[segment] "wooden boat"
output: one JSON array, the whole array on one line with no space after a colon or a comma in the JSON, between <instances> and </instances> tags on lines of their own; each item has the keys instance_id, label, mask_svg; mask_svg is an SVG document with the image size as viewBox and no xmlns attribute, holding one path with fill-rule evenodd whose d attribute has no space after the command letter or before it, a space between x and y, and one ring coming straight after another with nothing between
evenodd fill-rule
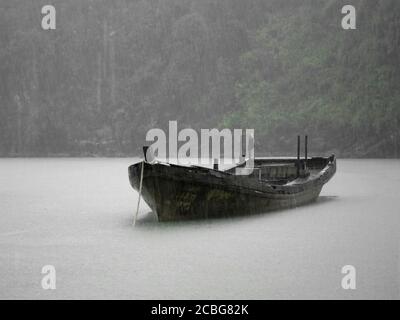
<instances>
[{"instance_id":1,"label":"wooden boat","mask_svg":"<svg viewBox=\"0 0 400 320\"><path fill-rule=\"evenodd\" d=\"M235 175L235 167L225 171L214 168L208 168L196 166L185 166L159 162L151 163L145 160L132 165L128 168L130 184L134 189L139 191L142 180L141 195L149 206L157 215L159 221L168 221L194 219L227 217L239 215L261 213L273 210L294 207L309 203L317 199L324 184L329 181L336 171L336 159L334 155L327 157L315 157L300 159L298 146L298 158L254 158L254 171L249 175Z\"/></svg>"}]
</instances>

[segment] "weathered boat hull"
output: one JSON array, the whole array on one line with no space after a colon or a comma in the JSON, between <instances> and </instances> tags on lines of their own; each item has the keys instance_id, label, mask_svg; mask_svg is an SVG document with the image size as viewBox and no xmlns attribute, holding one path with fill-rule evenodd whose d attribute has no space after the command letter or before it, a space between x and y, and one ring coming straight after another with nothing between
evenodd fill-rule
<instances>
[{"instance_id":1,"label":"weathered boat hull","mask_svg":"<svg viewBox=\"0 0 400 320\"><path fill-rule=\"evenodd\" d=\"M159 221L167 221L224 217L260 213L278 209L296 207L314 201L320 193L323 185L332 177L336 170L336 161L333 156L329 158L318 158L310 159L308 163L312 166L322 161L321 170L318 169L314 175L297 179L285 184L275 184L253 177L239 176L225 172L204 168L161 164L152 164L145 162L140 162L129 167L129 179L133 188L139 190L141 171L143 165L143 174L142 197L150 207L157 215ZM286 159L281 159L279 161L293 161Z\"/></svg>"}]
</instances>

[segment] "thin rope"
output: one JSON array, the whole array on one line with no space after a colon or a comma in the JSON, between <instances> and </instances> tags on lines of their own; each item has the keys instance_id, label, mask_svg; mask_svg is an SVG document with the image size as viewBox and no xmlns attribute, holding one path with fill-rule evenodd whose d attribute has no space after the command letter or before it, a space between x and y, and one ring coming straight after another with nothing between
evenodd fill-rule
<instances>
[{"instance_id":1,"label":"thin rope","mask_svg":"<svg viewBox=\"0 0 400 320\"><path fill-rule=\"evenodd\" d=\"M142 188L143 177L144 169L144 161L142 161L141 166L141 174L140 179L139 192L139 196L137 204L137 207L133 222L133 225L134 227L137 219L139 208L141 196Z\"/></svg>"}]
</instances>

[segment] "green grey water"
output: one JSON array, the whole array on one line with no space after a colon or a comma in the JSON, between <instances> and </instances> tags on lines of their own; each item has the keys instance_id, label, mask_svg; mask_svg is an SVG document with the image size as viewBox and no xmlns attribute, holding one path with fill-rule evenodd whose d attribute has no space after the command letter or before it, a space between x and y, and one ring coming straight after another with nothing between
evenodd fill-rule
<instances>
[{"instance_id":1,"label":"green grey water","mask_svg":"<svg viewBox=\"0 0 400 320\"><path fill-rule=\"evenodd\" d=\"M312 205L260 215L231 219L162 224L157 223L146 205L142 202L136 227L131 225L137 201L137 194L129 185L126 168L135 159L0 159L0 299L48 299L109 298L152 299L305 299L400 298L399 230L400 224L400 160L338 160L338 173L324 188L318 201ZM356 290L344 290L341 285L342 278L341 267L352 264L356 269ZM44 290L41 285L43 265L53 265L56 269L56 290Z\"/></svg>"}]
</instances>

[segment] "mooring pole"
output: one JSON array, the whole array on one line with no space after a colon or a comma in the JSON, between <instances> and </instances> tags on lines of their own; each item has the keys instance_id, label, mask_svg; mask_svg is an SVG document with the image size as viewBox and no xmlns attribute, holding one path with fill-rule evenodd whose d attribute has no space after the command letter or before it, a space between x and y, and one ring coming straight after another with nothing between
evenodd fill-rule
<instances>
[{"instance_id":1,"label":"mooring pole","mask_svg":"<svg viewBox=\"0 0 400 320\"><path fill-rule=\"evenodd\" d=\"M215 170L219 170L219 163L217 158L215 158L213 162L213 169Z\"/></svg>"},{"instance_id":2,"label":"mooring pole","mask_svg":"<svg viewBox=\"0 0 400 320\"><path fill-rule=\"evenodd\" d=\"M144 166L145 162L143 161L142 160L141 167L141 172L140 179L139 190L137 206L136 211L134 216L133 225L134 227L137 219L137 217L138 215L140 202L142 189L143 180Z\"/></svg>"},{"instance_id":3,"label":"mooring pole","mask_svg":"<svg viewBox=\"0 0 400 320\"><path fill-rule=\"evenodd\" d=\"M299 177L300 173L300 135L298 135L297 140L297 177Z\"/></svg>"},{"instance_id":4,"label":"mooring pole","mask_svg":"<svg viewBox=\"0 0 400 320\"><path fill-rule=\"evenodd\" d=\"M308 137L309 136L305 135L305 168L307 168L308 152Z\"/></svg>"},{"instance_id":5,"label":"mooring pole","mask_svg":"<svg viewBox=\"0 0 400 320\"><path fill-rule=\"evenodd\" d=\"M143 148L144 158L146 162L148 161L147 156L147 152L149 148L149 146L143 146Z\"/></svg>"}]
</instances>

